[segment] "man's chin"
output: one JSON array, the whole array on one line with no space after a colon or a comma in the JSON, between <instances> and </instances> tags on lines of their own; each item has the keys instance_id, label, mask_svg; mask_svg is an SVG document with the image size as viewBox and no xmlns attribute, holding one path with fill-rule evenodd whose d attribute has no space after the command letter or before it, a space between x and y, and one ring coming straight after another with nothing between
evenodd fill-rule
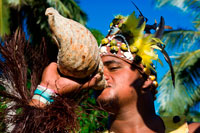
<instances>
[{"instance_id":1,"label":"man's chin","mask_svg":"<svg viewBox=\"0 0 200 133\"><path fill-rule=\"evenodd\" d=\"M113 108L115 111L115 107L118 107L118 98L116 97L110 98L112 97L104 97L100 95L97 99L97 101L100 107L107 111L113 112Z\"/></svg>"}]
</instances>

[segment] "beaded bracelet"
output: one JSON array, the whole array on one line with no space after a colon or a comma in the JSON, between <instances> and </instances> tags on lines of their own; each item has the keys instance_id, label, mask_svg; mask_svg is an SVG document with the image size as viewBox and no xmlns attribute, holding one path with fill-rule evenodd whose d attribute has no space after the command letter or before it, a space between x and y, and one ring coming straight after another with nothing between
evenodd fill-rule
<instances>
[{"instance_id":1,"label":"beaded bracelet","mask_svg":"<svg viewBox=\"0 0 200 133\"><path fill-rule=\"evenodd\" d=\"M34 99L35 99L43 103L44 104L50 104L50 102L46 100L46 99L39 95L35 95L31 98Z\"/></svg>"},{"instance_id":2,"label":"beaded bracelet","mask_svg":"<svg viewBox=\"0 0 200 133\"><path fill-rule=\"evenodd\" d=\"M44 87L40 85L38 85L36 90L34 92L34 96L36 97L33 97L33 98L38 100L44 103L50 103L54 101L52 98L52 96L56 96L56 92L54 90ZM39 95L41 97L35 96L35 95Z\"/></svg>"}]
</instances>

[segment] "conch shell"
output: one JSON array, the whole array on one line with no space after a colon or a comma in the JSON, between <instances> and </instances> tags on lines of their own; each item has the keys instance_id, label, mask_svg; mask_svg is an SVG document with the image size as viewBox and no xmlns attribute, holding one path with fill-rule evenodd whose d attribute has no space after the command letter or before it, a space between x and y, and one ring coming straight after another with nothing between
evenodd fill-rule
<instances>
[{"instance_id":1,"label":"conch shell","mask_svg":"<svg viewBox=\"0 0 200 133\"><path fill-rule=\"evenodd\" d=\"M103 74L103 64L100 57L99 52L98 45L96 40L89 30L79 23L72 20L64 17L59 14L58 11L53 8L47 8L45 13L48 17L48 22L52 31L53 36L57 43L59 50L57 58L58 68L62 74L66 76L70 76L75 78L82 79L87 78L97 73L101 74L101 79L94 88L97 89L102 89L104 88L106 83Z\"/></svg>"}]
</instances>

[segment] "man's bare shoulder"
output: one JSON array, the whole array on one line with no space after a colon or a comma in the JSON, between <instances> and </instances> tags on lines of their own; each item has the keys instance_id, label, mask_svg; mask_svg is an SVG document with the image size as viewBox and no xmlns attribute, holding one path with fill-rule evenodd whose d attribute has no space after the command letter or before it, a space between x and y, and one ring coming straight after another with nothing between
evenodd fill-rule
<instances>
[{"instance_id":1,"label":"man's bare shoulder","mask_svg":"<svg viewBox=\"0 0 200 133\"><path fill-rule=\"evenodd\" d=\"M196 123L191 123L188 125L189 129L189 133L200 133L200 123L194 122Z\"/></svg>"}]
</instances>

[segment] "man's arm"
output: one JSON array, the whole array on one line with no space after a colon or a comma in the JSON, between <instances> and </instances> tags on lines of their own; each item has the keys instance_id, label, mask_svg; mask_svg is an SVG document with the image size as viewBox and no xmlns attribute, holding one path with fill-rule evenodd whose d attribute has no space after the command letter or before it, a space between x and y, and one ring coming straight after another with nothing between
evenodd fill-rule
<instances>
[{"instance_id":1,"label":"man's arm","mask_svg":"<svg viewBox=\"0 0 200 133\"><path fill-rule=\"evenodd\" d=\"M40 86L41 86L54 91L56 95L56 93L60 95L67 94L77 90L78 89L87 89L93 87L96 83L101 77L99 74L96 75L91 79L87 82L83 84L79 83L78 81L74 81L74 80L63 77L60 76L57 70L57 65L54 61L53 63L50 63L45 69L42 76L42 80L40 84ZM30 105L33 106L43 107L47 104L45 104L39 100L35 99L33 99L30 101Z\"/></svg>"},{"instance_id":2,"label":"man's arm","mask_svg":"<svg viewBox=\"0 0 200 133\"><path fill-rule=\"evenodd\" d=\"M189 133L200 133L200 123L190 123L188 127L189 127Z\"/></svg>"}]
</instances>

